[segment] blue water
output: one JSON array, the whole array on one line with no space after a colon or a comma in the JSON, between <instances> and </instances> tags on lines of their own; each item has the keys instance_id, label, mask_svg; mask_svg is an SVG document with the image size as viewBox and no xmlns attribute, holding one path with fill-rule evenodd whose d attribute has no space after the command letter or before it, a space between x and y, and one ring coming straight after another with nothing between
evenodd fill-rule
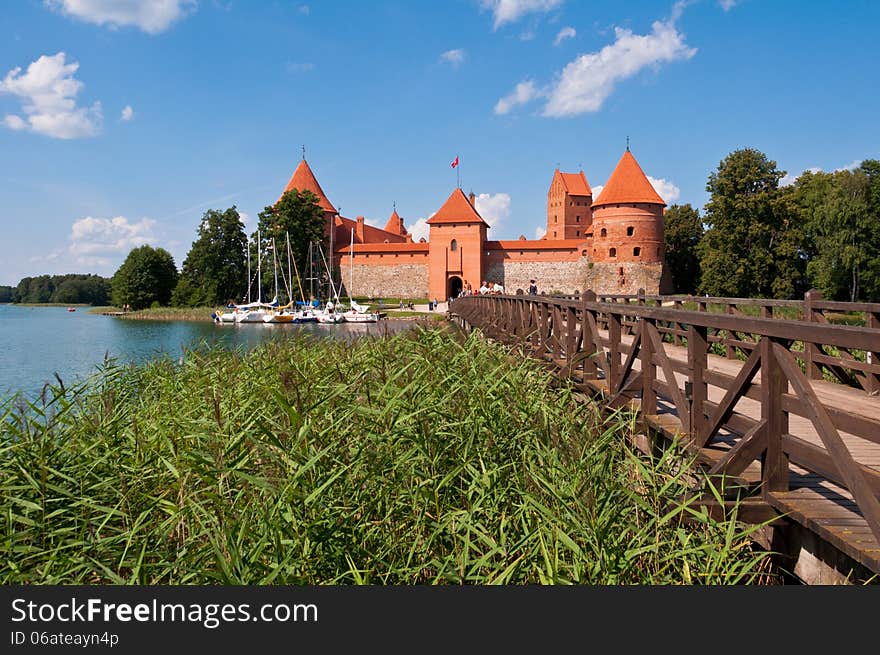
<instances>
[{"instance_id":1,"label":"blue water","mask_svg":"<svg viewBox=\"0 0 880 655\"><path fill-rule=\"evenodd\" d=\"M0 398L19 392L29 397L36 396L47 382L56 383L56 373L67 385L96 372L106 355L124 363L136 363L163 354L179 358L185 349L203 343L232 348L250 348L269 338L284 338L297 331L335 338L349 339L363 335L379 335L404 329L412 325L410 321L384 320L374 324L303 325L217 324L210 321L153 321L129 320L88 313L88 307L78 307L76 312L68 312L65 307L28 307L0 304Z\"/></svg>"}]
</instances>

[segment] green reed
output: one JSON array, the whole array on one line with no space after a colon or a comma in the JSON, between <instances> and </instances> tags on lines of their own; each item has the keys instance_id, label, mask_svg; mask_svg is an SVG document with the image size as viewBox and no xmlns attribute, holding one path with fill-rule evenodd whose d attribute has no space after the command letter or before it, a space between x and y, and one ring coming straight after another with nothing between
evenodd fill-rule
<instances>
[{"instance_id":1,"label":"green reed","mask_svg":"<svg viewBox=\"0 0 880 655\"><path fill-rule=\"evenodd\" d=\"M0 579L3 583L86 584L744 584L769 582L769 555L750 546L749 529L734 520L720 522L682 501L690 472L666 456L645 460L628 445L636 427L632 416L620 413L605 419L593 405L579 401L571 389L554 387L546 370L514 350L430 326L350 343L297 336L264 344L250 352L195 347L179 362L164 357L135 368L108 363L98 375L75 387L48 386L38 401L10 398L0 404L0 488L3 500L0 522Z\"/></svg>"}]
</instances>

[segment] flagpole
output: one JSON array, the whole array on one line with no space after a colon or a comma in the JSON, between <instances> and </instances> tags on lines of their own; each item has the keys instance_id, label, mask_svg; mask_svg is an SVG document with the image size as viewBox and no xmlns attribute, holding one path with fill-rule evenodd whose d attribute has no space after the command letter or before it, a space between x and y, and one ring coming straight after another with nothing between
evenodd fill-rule
<instances>
[{"instance_id":1,"label":"flagpole","mask_svg":"<svg viewBox=\"0 0 880 655\"><path fill-rule=\"evenodd\" d=\"M458 153L456 157L457 164L456 168L457 176L457 186L460 190L461 187L460 182L460 161Z\"/></svg>"}]
</instances>

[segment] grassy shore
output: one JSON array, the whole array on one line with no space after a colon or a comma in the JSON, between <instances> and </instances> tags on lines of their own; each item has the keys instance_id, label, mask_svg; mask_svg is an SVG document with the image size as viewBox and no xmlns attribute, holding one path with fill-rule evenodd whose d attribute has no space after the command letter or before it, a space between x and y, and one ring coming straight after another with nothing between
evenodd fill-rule
<instances>
[{"instance_id":1,"label":"grassy shore","mask_svg":"<svg viewBox=\"0 0 880 655\"><path fill-rule=\"evenodd\" d=\"M646 460L630 449L634 417L620 413L604 419L593 405L578 401L571 390L553 387L548 373L521 353L443 328L417 328L387 338L362 338L351 344L302 336L266 343L249 352L194 349L179 362L165 357L139 367L110 367L81 387L49 389L42 400L24 408L18 398L0 403L1 584L328 584L741 584L770 582L767 554L752 548L747 530L734 520L719 522L677 500L686 489L685 470L665 458Z\"/></svg>"}]
</instances>

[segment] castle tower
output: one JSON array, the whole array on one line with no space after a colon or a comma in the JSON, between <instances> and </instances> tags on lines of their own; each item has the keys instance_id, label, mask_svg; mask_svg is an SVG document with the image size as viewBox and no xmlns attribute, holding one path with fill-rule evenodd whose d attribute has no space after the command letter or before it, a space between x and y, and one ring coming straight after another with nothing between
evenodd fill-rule
<instances>
[{"instance_id":1,"label":"castle tower","mask_svg":"<svg viewBox=\"0 0 880 655\"><path fill-rule=\"evenodd\" d=\"M305 158L303 158L295 170L284 190L283 194L294 189L300 191L309 191L315 195L318 199L318 203L323 211L326 222L325 229L325 238L329 237L331 226L334 225L334 219L338 212L329 200L314 175Z\"/></svg>"},{"instance_id":2,"label":"castle tower","mask_svg":"<svg viewBox=\"0 0 880 655\"><path fill-rule=\"evenodd\" d=\"M399 216L395 207L384 228L385 231L402 236L407 236L407 231L405 227L403 218Z\"/></svg>"},{"instance_id":3,"label":"castle tower","mask_svg":"<svg viewBox=\"0 0 880 655\"><path fill-rule=\"evenodd\" d=\"M568 173L561 173L557 167L554 173L548 193L547 212L547 226L546 239L579 239L584 238L588 231L592 221L592 191L582 170L578 174Z\"/></svg>"},{"instance_id":4,"label":"castle tower","mask_svg":"<svg viewBox=\"0 0 880 655\"><path fill-rule=\"evenodd\" d=\"M429 229L429 295L442 301L456 296L463 286L469 283L477 289L483 279L483 252L489 226L482 218L460 188L456 188L442 206L427 222Z\"/></svg>"},{"instance_id":5,"label":"castle tower","mask_svg":"<svg viewBox=\"0 0 880 655\"><path fill-rule=\"evenodd\" d=\"M593 237L591 259L598 263L619 263L662 264L665 258L663 213L666 203L655 190L632 154L627 148L600 194L592 205L592 227Z\"/></svg>"}]
</instances>

